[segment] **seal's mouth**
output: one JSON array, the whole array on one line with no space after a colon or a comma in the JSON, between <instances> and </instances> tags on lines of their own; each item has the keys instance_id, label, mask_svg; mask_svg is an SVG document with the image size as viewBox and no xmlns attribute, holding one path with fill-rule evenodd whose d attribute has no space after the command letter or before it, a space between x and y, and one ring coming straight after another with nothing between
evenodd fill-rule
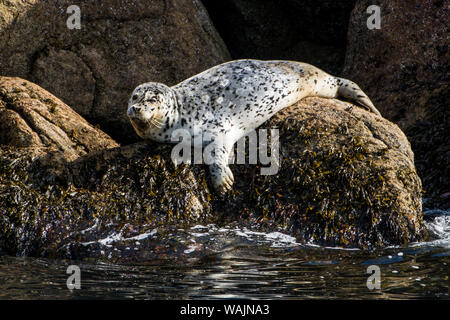
<instances>
[{"instance_id":1,"label":"seal's mouth","mask_svg":"<svg viewBox=\"0 0 450 320\"><path fill-rule=\"evenodd\" d=\"M127 114L129 119L136 131L145 132L149 130L155 131L156 130L160 130L164 125L164 120L160 112L148 112L147 108L142 108L133 106L128 109Z\"/></svg>"},{"instance_id":2,"label":"seal's mouth","mask_svg":"<svg viewBox=\"0 0 450 320\"><path fill-rule=\"evenodd\" d=\"M130 116L130 120L134 126L138 128L139 130L144 131L149 127L149 123L150 119L148 120L144 120L140 118L138 118L134 116Z\"/></svg>"}]
</instances>

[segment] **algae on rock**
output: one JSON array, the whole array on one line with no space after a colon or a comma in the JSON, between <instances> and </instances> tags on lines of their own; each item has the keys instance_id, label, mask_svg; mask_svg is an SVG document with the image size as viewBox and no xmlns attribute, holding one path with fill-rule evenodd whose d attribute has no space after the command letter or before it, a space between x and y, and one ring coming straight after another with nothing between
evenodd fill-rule
<instances>
[{"instance_id":1,"label":"algae on rock","mask_svg":"<svg viewBox=\"0 0 450 320\"><path fill-rule=\"evenodd\" d=\"M410 145L402 131L389 121L350 104L328 99L308 98L282 111L265 124L263 128L278 128L280 133L281 163L279 172L271 177L255 174L256 165L231 165L235 178L235 184L232 191L223 198L211 192L206 167L202 165L182 165L175 167L170 158L172 146L145 141L121 147L99 129L93 127L61 101L36 85L17 78L0 78L0 116L15 120L0 123L0 231L0 250L9 254L14 254L79 259L104 259L117 262L149 260L163 255L182 254L187 244L174 240L172 235L179 228L185 228L197 223L222 225L234 221L253 230L287 232L297 237L298 241L337 246L362 248L403 244L424 239L427 235L422 221L421 198L421 182L416 173ZM134 236L147 235L133 251L127 250Z\"/></svg>"}]
</instances>

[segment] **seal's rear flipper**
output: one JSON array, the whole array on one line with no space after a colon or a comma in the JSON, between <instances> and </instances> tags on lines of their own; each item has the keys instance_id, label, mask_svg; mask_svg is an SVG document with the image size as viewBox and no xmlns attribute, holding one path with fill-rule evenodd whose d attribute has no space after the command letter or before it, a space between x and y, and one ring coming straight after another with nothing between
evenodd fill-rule
<instances>
[{"instance_id":1,"label":"seal's rear flipper","mask_svg":"<svg viewBox=\"0 0 450 320\"><path fill-rule=\"evenodd\" d=\"M357 84L349 80L342 78L338 78L337 82L339 87L337 93L337 98L342 97L347 99L376 114L381 116L381 114L376 108L373 104L368 96L361 90Z\"/></svg>"}]
</instances>

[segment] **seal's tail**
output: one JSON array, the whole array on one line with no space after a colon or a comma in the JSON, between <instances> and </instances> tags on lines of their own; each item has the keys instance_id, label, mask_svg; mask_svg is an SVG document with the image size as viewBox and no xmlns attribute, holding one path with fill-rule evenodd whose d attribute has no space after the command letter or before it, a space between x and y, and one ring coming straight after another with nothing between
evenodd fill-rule
<instances>
[{"instance_id":1,"label":"seal's tail","mask_svg":"<svg viewBox=\"0 0 450 320\"><path fill-rule=\"evenodd\" d=\"M342 97L356 103L366 109L376 114L381 116L381 113L378 111L369 98L359 87L357 84L349 80L342 78L337 78L338 86L337 97Z\"/></svg>"}]
</instances>

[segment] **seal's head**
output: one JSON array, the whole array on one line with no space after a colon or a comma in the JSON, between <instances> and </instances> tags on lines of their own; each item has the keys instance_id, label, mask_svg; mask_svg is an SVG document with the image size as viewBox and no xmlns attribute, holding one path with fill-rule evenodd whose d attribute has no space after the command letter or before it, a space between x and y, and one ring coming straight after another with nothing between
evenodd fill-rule
<instances>
[{"instance_id":1,"label":"seal's head","mask_svg":"<svg viewBox=\"0 0 450 320\"><path fill-rule=\"evenodd\" d=\"M164 132L166 125L170 121L169 117L173 114L176 108L176 102L175 95L172 89L161 83L150 82L139 85L133 92L129 100L127 114L137 134L142 138L147 139L160 140L161 133Z\"/></svg>"}]
</instances>

